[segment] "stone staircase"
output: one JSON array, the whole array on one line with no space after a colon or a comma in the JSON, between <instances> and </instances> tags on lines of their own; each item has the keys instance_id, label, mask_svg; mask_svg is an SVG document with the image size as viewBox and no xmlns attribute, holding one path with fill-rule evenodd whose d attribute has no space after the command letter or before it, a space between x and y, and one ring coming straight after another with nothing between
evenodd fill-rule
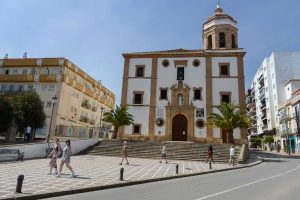
<instances>
[{"instance_id":1,"label":"stone staircase","mask_svg":"<svg viewBox=\"0 0 300 200\"><path fill-rule=\"evenodd\" d=\"M190 142L184 142L166 141L167 153L167 158L170 160L186 160L201 161L205 161L207 157L207 152L208 144L201 144ZM144 158L159 159L161 155L160 152L162 144L157 142L132 141L134 142L128 142L128 149L129 157ZM93 147L88 151L83 154L93 155L112 156L116 156L120 157L122 146L122 141L118 140L104 140L97 145ZM224 144L220 145L213 145L213 156L215 162L228 162L229 158L229 152L230 144ZM240 146L235 145L235 156L237 162L240 151Z\"/></svg>"}]
</instances>

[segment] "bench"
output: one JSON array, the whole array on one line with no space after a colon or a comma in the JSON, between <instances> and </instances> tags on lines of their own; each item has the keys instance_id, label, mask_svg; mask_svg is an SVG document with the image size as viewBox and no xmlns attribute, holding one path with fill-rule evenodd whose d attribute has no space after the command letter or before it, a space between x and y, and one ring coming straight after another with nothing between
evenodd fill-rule
<instances>
[{"instance_id":1,"label":"bench","mask_svg":"<svg viewBox=\"0 0 300 200\"><path fill-rule=\"evenodd\" d=\"M12 158L16 160L17 161L21 160L23 163L24 156L24 152L20 152L19 149L0 149L0 161L2 157L8 158Z\"/></svg>"}]
</instances>

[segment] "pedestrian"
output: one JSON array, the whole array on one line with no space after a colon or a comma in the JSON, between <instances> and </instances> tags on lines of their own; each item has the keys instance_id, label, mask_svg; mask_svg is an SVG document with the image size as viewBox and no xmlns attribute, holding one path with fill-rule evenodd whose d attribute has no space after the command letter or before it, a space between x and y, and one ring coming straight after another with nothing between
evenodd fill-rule
<instances>
[{"instance_id":1,"label":"pedestrian","mask_svg":"<svg viewBox=\"0 0 300 200\"><path fill-rule=\"evenodd\" d=\"M211 163L212 161L213 163L213 146L210 144L208 147L208 153L206 163L207 163L210 158Z\"/></svg>"},{"instance_id":2,"label":"pedestrian","mask_svg":"<svg viewBox=\"0 0 300 200\"><path fill-rule=\"evenodd\" d=\"M166 146L164 143L163 146L161 149L161 158L160 163L162 163L162 159L165 159L165 162L168 163L167 158L167 151Z\"/></svg>"},{"instance_id":3,"label":"pedestrian","mask_svg":"<svg viewBox=\"0 0 300 200\"><path fill-rule=\"evenodd\" d=\"M53 174L57 175L58 175L57 164L57 157L58 159L61 155L61 147L59 143L59 139L57 138L54 145L52 152L47 156L50 158L51 158L49 163L50 169L49 175L51 175L52 174L52 170L53 168L55 169L55 173Z\"/></svg>"},{"instance_id":4,"label":"pedestrian","mask_svg":"<svg viewBox=\"0 0 300 200\"><path fill-rule=\"evenodd\" d=\"M67 168L71 171L71 177L75 177L75 173L73 169L70 165L71 151L71 145L70 140L65 141L66 145L63 150L63 153L60 165L59 171L57 177L60 177L61 175L62 170L64 165L65 164Z\"/></svg>"},{"instance_id":5,"label":"pedestrian","mask_svg":"<svg viewBox=\"0 0 300 200\"><path fill-rule=\"evenodd\" d=\"M230 154L229 165L233 164L234 166L235 156L235 150L233 145L232 145L229 151L230 151Z\"/></svg>"},{"instance_id":6,"label":"pedestrian","mask_svg":"<svg viewBox=\"0 0 300 200\"><path fill-rule=\"evenodd\" d=\"M25 133L27 140L27 142L30 142L31 134L31 128L29 124L28 124L26 128L25 129Z\"/></svg>"},{"instance_id":7,"label":"pedestrian","mask_svg":"<svg viewBox=\"0 0 300 200\"><path fill-rule=\"evenodd\" d=\"M124 158L126 161L126 165L130 164L129 163L127 158L128 156L128 150L127 141L125 141L124 140L122 149L121 154L122 158L120 163L118 164L122 165Z\"/></svg>"}]
</instances>

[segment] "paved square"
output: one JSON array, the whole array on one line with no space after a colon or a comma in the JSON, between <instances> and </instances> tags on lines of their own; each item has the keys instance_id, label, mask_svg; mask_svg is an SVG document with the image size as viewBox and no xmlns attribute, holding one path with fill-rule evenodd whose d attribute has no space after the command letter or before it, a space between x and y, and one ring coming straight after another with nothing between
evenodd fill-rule
<instances>
[{"instance_id":1,"label":"paved square","mask_svg":"<svg viewBox=\"0 0 300 200\"><path fill-rule=\"evenodd\" d=\"M138 158L129 158L130 165L119 166L120 158L116 157L83 155L85 156L75 156L71 158L71 165L78 176L75 178L69 178L70 173L66 167L64 167L62 176L58 178L54 175L48 175L49 169L48 165L49 159L26 160L23 162L4 162L0 163L0 199L9 198L13 197L16 186L17 178L18 174L24 174L25 178L23 184L22 195L28 195L78 189L120 183L119 178L120 168L124 166L124 181L127 182L171 176L175 176L176 164L179 164L179 174L185 174L209 171L209 167L207 163L190 161L177 161L171 160L166 165L165 162L159 163L159 160L144 159ZM232 167L226 164L213 164L213 170L222 169Z\"/></svg>"}]
</instances>

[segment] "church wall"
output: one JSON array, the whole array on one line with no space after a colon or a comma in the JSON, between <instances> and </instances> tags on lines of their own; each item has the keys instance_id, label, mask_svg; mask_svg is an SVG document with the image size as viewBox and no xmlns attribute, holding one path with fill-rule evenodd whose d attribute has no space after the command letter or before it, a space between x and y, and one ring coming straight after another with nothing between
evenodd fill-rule
<instances>
[{"instance_id":1,"label":"church wall","mask_svg":"<svg viewBox=\"0 0 300 200\"><path fill-rule=\"evenodd\" d=\"M147 136L148 134L148 127L149 111L149 107L147 106L128 106L128 112L133 115L134 119L134 123L136 124L140 124L142 125L141 130L141 135ZM125 127L125 134L129 134L128 135L132 134L133 130L132 131L133 127L132 125Z\"/></svg>"}]
</instances>

